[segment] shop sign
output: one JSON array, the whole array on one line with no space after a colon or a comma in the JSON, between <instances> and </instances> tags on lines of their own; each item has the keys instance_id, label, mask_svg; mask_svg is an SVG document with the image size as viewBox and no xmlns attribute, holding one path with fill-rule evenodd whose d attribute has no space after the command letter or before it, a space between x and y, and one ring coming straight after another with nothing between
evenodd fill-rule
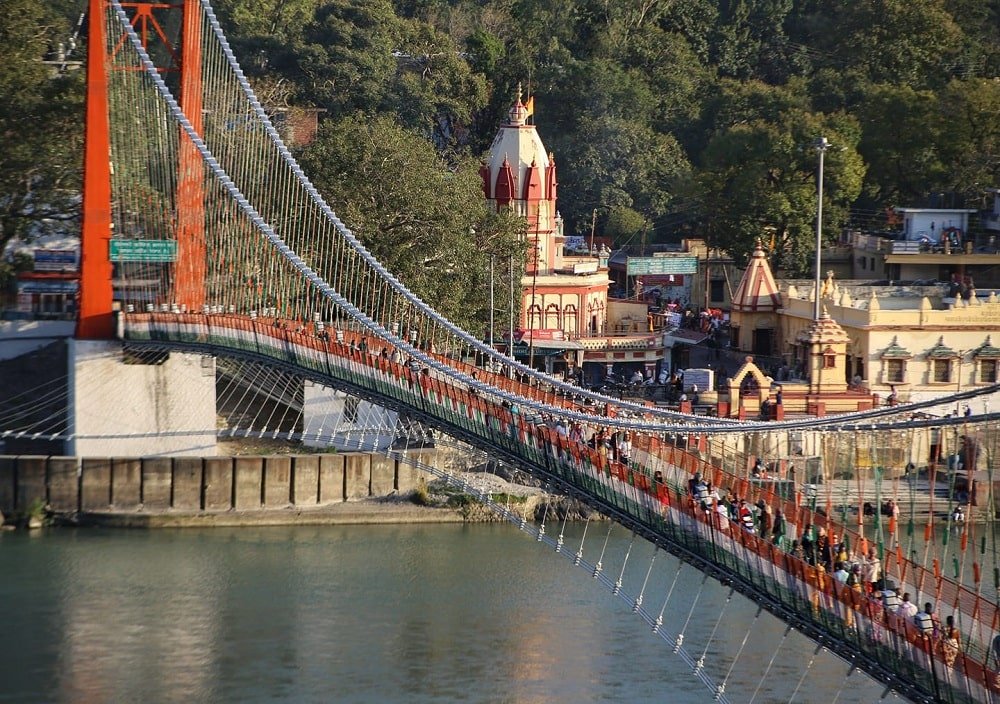
<instances>
[{"instance_id":1,"label":"shop sign","mask_svg":"<svg viewBox=\"0 0 1000 704\"><path fill-rule=\"evenodd\" d=\"M662 274L695 274L698 270L698 259L694 256L678 256L676 257L629 257L626 266L626 272L628 276L638 276Z\"/></svg>"}]
</instances>

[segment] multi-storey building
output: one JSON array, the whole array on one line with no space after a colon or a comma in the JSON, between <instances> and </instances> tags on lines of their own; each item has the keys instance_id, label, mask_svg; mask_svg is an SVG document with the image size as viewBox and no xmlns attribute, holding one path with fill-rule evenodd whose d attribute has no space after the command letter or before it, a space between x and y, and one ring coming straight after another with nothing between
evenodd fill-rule
<instances>
[{"instance_id":1,"label":"multi-storey building","mask_svg":"<svg viewBox=\"0 0 1000 704\"><path fill-rule=\"evenodd\" d=\"M613 371L623 374L639 371L654 375L663 356L663 341L644 301L609 299L608 249L582 256L566 254L563 222L557 208L558 181L555 157L546 151L534 124L528 122L531 112L519 95L493 141L487 162L481 167L484 193L489 203L498 210L506 208L525 218L527 224L525 269L521 284L520 320L513 344L514 355L538 368L554 374L580 365L592 382Z\"/></svg>"}]
</instances>

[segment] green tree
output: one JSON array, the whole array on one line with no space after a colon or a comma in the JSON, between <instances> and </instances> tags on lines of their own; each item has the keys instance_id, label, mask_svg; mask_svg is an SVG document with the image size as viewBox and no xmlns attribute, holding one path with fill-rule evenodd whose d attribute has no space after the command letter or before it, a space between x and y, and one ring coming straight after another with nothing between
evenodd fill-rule
<instances>
[{"instance_id":1,"label":"green tree","mask_svg":"<svg viewBox=\"0 0 1000 704\"><path fill-rule=\"evenodd\" d=\"M388 0L326 0L303 30L302 43L296 47L288 75L300 86L302 98L307 102L327 110L335 117L358 110L372 115L383 106L397 73L398 61L395 55L400 41L402 26Z\"/></svg>"},{"instance_id":2,"label":"green tree","mask_svg":"<svg viewBox=\"0 0 1000 704\"><path fill-rule=\"evenodd\" d=\"M691 139L699 117L704 95L711 93L710 88L714 80L713 72L700 58L687 38L676 32L669 32L657 25L648 24L631 32L629 41L620 47L619 61L632 76L640 78L654 101L648 124L659 132L671 133L686 145Z\"/></svg>"},{"instance_id":3,"label":"green tree","mask_svg":"<svg viewBox=\"0 0 1000 704\"><path fill-rule=\"evenodd\" d=\"M857 70L861 80L873 83L907 84L917 88L938 86L948 81L963 43L963 33L947 10L944 0L877 0L873 2L858 2L854 0L813 0L799 3L789 22L793 41L806 45L817 68L831 68L841 72Z\"/></svg>"},{"instance_id":4,"label":"green tree","mask_svg":"<svg viewBox=\"0 0 1000 704\"><path fill-rule=\"evenodd\" d=\"M640 213L628 207L619 206L611 209L605 218L603 232L608 237L617 245L623 245L650 226L649 221Z\"/></svg>"},{"instance_id":5,"label":"green tree","mask_svg":"<svg viewBox=\"0 0 1000 704\"><path fill-rule=\"evenodd\" d=\"M903 205L916 202L926 194L929 184L940 182L944 169L939 148L940 132L938 96L932 91L914 89L910 87L880 84L871 88L858 112L863 131L859 149L868 166L864 191L874 204L887 205Z\"/></svg>"},{"instance_id":6,"label":"green tree","mask_svg":"<svg viewBox=\"0 0 1000 704\"><path fill-rule=\"evenodd\" d=\"M523 259L524 220L487 210L476 161L460 158L454 166L439 157L433 145L420 134L403 128L386 116L370 118L357 114L324 124L315 141L301 155L302 166L333 207L372 253L411 289L451 319L471 330L480 330L486 317L487 273L490 253L504 263L512 253L519 264Z\"/></svg>"},{"instance_id":7,"label":"green tree","mask_svg":"<svg viewBox=\"0 0 1000 704\"><path fill-rule=\"evenodd\" d=\"M294 41L301 33L303 28L312 20L317 10L326 0L214 0L213 5L225 29L227 35L244 39L251 37L272 37L279 42Z\"/></svg>"},{"instance_id":8,"label":"green tree","mask_svg":"<svg viewBox=\"0 0 1000 704\"><path fill-rule=\"evenodd\" d=\"M479 28L466 40L466 47L469 57L470 65L475 72L487 77L492 76L496 71L499 63L504 53L504 45L499 37L485 29Z\"/></svg>"},{"instance_id":9,"label":"green tree","mask_svg":"<svg viewBox=\"0 0 1000 704\"><path fill-rule=\"evenodd\" d=\"M954 80L939 93L938 110L940 145L942 164L941 190L958 193L972 199L982 197L984 188L1000 184L1000 123L997 118L1000 113L1000 80L980 79Z\"/></svg>"},{"instance_id":10,"label":"green tree","mask_svg":"<svg viewBox=\"0 0 1000 704\"><path fill-rule=\"evenodd\" d=\"M676 190L689 178L690 166L680 146L674 138L621 117L604 116L595 118L580 116L581 125L573 141L557 140L556 156L568 166L560 171L561 193L572 194L572 199L564 198L560 207L567 219L575 223L577 232L589 225L591 209L597 206L632 208L650 222L668 211Z\"/></svg>"},{"instance_id":11,"label":"green tree","mask_svg":"<svg viewBox=\"0 0 1000 704\"><path fill-rule=\"evenodd\" d=\"M964 37L960 52L955 56L953 72L959 78L990 77L1000 75L1000 3L977 0L945 0L945 7L963 32Z\"/></svg>"},{"instance_id":12,"label":"green tree","mask_svg":"<svg viewBox=\"0 0 1000 704\"><path fill-rule=\"evenodd\" d=\"M783 28L793 5L792 0L729 0L720 4L721 21L714 42L714 54L719 71L723 75L745 79L755 79L782 84L787 78L808 65L802 52L791 43Z\"/></svg>"},{"instance_id":13,"label":"green tree","mask_svg":"<svg viewBox=\"0 0 1000 704\"><path fill-rule=\"evenodd\" d=\"M450 37L437 31L428 24L415 20L407 20L401 24L399 48L397 52L399 67L382 105L384 112L395 112L403 124L429 135L441 149L463 141L474 114L486 105L486 80L474 72Z\"/></svg>"},{"instance_id":14,"label":"green tree","mask_svg":"<svg viewBox=\"0 0 1000 704\"><path fill-rule=\"evenodd\" d=\"M28 240L48 232L68 233L78 230L78 201L81 168L83 97L83 71L62 71L56 66L42 64L52 44L69 36L66 21L50 5L29 0L9 0L0 16L0 63L5 67L0 73L0 136L4 144L0 152L0 253L14 237Z\"/></svg>"},{"instance_id":15,"label":"green tree","mask_svg":"<svg viewBox=\"0 0 1000 704\"><path fill-rule=\"evenodd\" d=\"M824 200L824 236L831 241L847 219L850 206L859 195L864 174L864 165L856 150L861 131L854 119L841 115L829 116L792 109L776 121L758 120L736 124L713 137L703 157L704 167L698 176L703 198L701 208L709 242L744 260L752 251L757 238L773 244L777 263L791 276L808 274L813 253L816 204L817 153L810 146L819 135L826 136L834 146L826 153Z\"/></svg>"}]
</instances>

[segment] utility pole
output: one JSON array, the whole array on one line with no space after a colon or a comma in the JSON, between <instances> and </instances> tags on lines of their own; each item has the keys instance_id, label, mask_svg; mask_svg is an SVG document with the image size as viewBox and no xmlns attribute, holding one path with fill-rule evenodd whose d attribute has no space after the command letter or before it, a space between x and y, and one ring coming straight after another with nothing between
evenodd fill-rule
<instances>
[{"instance_id":1,"label":"utility pole","mask_svg":"<svg viewBox=\"0 0 1000 704\"><path fill-rule=\"evenodd\" d=\"M508 352L512 362L515 361L514 348L513 350L514 340L514 333L515 325L514 310L515 288L514 275L513 254L510 254L508 263L510 287L509 291ZM511 378L513 377L513 365L509 365L508 367Z\"/></svg>"},{"instance_id":2,"label":"utility pole","mask_svg":"<svg viewBox=\"0 0 1000 704\"><path fill-rule=\"evenodd\" d=\"M710 281L710 268L711 250L706 250L705 267L704 290L704 308L707 312L709 308L710 297L709 295Z\"/></svg>"},{"instance_id":3,"label":"utility pole","mask_svg":"<svg viewBox=\"0 0 1000 704\"><path fill-rule=\"evenodd\" d=\"M815 282L814 322L820 319L821 306L820 294L821 286L821 263L822 241L822 217L823 195L824 165L824 155L830 144L825 137L819 137L813 145L819 155L817 216L816 227L815 256Z\"/></svg>"},{"instance_id":4,"label":"utility pole","mask_svg":"<svg viewBox=\"0 0 1000 704\"><path fill-rule=\"evenodd\" d=\"M527 313L529 326L529 367L534 368L534 358L535 354L534 337L534 317L532 311L532 307L536 305L536 291L539 263L539 247L536 236L533 252L533 269L532 274L531 301L527 309ZM539 322L541 325L544 312L543 307L541 303L538 304L539 318Z\"/></svg>"},{"instance_id":5,"label":"utility pole","mask_svg":"<svg viewBox=\"0 0 1000 704\"><path fill-rule=\"evenodd\" d=\"M489 324L488 341L491 351L494 347L495 313L495 255L490 254L490 280L489 293L490 305Z\"/></svg>"}]
</instances>

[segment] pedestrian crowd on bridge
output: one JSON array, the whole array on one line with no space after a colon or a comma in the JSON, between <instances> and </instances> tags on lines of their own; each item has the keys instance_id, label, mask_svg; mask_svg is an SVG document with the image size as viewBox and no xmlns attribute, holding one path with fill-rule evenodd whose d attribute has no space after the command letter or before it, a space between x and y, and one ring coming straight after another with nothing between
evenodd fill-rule
<instances>
[{"instance_id":1,"label":"pedestrian crowd on bridge","mask_svg":"<svg viewBox=\"0 0 1000 704\"><path fill-rule=\"evenodd\" d=\"M696 472L689 482L688 491L690 502L708 515L717 516L711 524L726 530L741 530L767 539L796 558L865 596L880 603L887 612L895 614L912 623L920 637L927 640L931 648L940 654L944 663L950 668L954 665L961 648L961 635L955 624L955 616L948 616L943 627L936 613L933 602L925 602L922 611L911 600L911 594L893 585L883 574L882 565L875 548L863 538L856 551L846 540L841 540L822 526L805 525L800 538L786 542L786 521L780 508L775 511L762 498L751 506L747 499L715 486Z\"/></svg>"},{"instance_id":2,"label":"pedestrian crowd on bridge","mask_svg":"<svg viewBox=\"0 0 1000 704\"><path fill-rule=\"evenodd\" d=\"M726 488L716 486L696 472L688 484L689 501L709 517L710 524L727 531L742 531L760 536L799 560L830 576L839 583L880 603L888 613L895 614L912 623L920 637L927 639L949 668L953 665L960 651L960 635L953 616L948 616L942 627L932 602L926 602L921 611L912 603L910 593L902 593L885 578L875 549L863 539L855 547L821 526L806 525L799 538L787 541L788 525L780 507L775 509L762 497L752 505L749 500ZM594 422L577 422L530 408L522 410L514 403L503 399L502 404L516 420L509 428L512 433L517 433L518 417L530 426L545 427L560 437L590 448L619 468L632 469L633 448L629 431L612 428L601 422L599 413L613 416L622 410L581 405L577 409L595 413ZM398 364L402 362L399 350L389 345L379 350L371 349L362 335L360 344L355 338L350 341L351 350L378 356ZM408 356L404 366L415 376L429 374L429 368ZM751 470L752 479L759 480L767 479L767 469L759 458ZM652 480L663 483L662 473L656 470ZM478 382L478 371L472 371L470 378ZM337 341L343 343L343 334L337 331ZM475 393L476 387L469 383L468 392Z\"/></svg>"},{"instance_id":3,"label":"pedestrian crowd on bridge","mask_svg":"<svg viewBox=\"0 0 1000 704\"><path fill-rule=\"evenodd\" d=\"M922 610L912 603L910 593L903 593L882 575L882 564L874 549L863 538L856 547L821 526L806 525L800 536L790 541L785 537L789 527L780 507L775 509L762 497L753 504L746 497L718 486L696 473L689 482L689 496L693 506L707 514L710 524L727 531L742 531L760 536L799 560L815 568L819 574L827 574L839 584L879 603L887 614L893 614L912 624L911 632L924 639L928 649L937 653L948 668L952 668L961 650L961 637L953 616L948 616L942 627L932 602L926 602ZM513 401L503 400L502 404L515 420L509 426L511 434L516 434L521 423L534 427L544 427L557 436L590 448L603 457L620 477L625 469L631 479L634 457L630 432L610 427L601 421L601 416L624 415L621 408L579 402L572 404L576 410L594 414L593 422L578 422L527 407L522 410ZM404 366L415 378L429 373L429 369L411 356L404 360L396 347L370 348L362 335L360 344L352 338L350 350L370 354ZM749 472L754 481L768 480L768 469L759 458ZM480 370L470 371L471 382L466 390L476 396ZM663 484L662 472L656 470L651 477L655 483ZM337 342L344 343L343 334L337 331ZM846 616L849 625L854 622L848 609ZM794 485L794 470L789 468L789 475ZM541 384L533 383L532 388L540 389Z\"/></svg>"}]
</instances>

